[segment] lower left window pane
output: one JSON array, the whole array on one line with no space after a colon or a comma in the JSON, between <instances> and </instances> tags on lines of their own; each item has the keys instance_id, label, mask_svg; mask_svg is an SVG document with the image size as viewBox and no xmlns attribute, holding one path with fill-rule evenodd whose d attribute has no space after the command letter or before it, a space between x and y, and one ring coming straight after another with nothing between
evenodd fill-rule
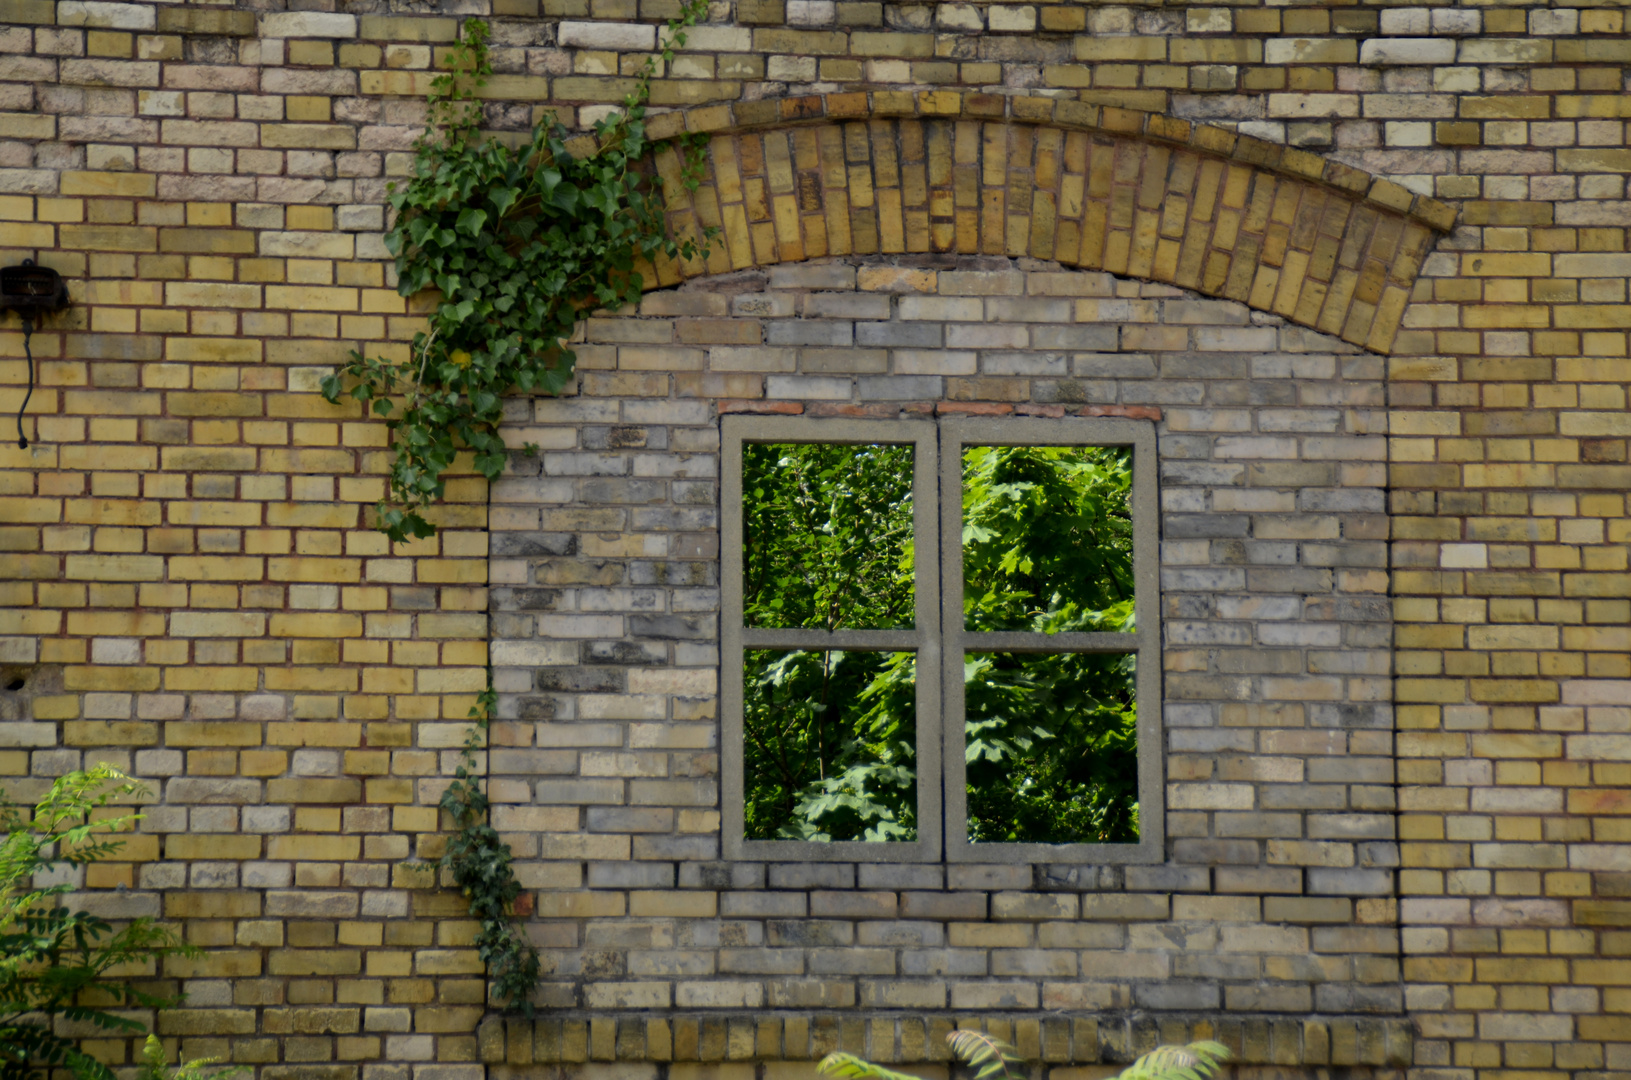
<instances>
[{"instance_id":1,"label":"lower left window pane","mask_svg":"<svg viewBox=\"0 0 1631 1080\"><path fill-rule=\"evenodd\" d=\"M749 649L744 651L743 706L744 837L749 840L778 840L904 842L917 840L917 789L916 654L911 652Z\"/></svg>"}]
</instances>

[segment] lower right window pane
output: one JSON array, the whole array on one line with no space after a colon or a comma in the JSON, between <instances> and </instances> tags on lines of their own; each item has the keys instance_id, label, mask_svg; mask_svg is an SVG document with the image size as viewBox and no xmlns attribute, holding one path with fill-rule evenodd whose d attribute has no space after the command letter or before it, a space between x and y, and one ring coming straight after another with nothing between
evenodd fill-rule
<instances>
[{"instance_id":1,"label":"lower right window pane","mask_svg":"<svg viewBox=\"0 0 1631 1080\"><path fill-rule=\"evenodd\" d=\"M966 796L968 840L972 843L1134 843L1139 837L1136 658L1133 654L968 652L964 656Z\"/></svg>"}]
</instances>

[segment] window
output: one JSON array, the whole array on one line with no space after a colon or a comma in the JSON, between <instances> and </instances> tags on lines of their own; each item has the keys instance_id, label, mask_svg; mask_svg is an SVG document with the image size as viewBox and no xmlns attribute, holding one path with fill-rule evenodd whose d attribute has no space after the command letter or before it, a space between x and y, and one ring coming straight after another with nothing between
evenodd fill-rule
<instances>
[{"instance_id":1,"label":"window","mask_svg":"<svg viewBox=\"0 0 1631 1080\"><path fill-rule=\"evenodd\" d=\"M1116 419L960 419L887 421L733 416L723 418L722 693L725 855L730 858L812 860L1123 862L1158 860L1162 847L1154 432L1148 423Z\"/></svg>"}]
</instances>

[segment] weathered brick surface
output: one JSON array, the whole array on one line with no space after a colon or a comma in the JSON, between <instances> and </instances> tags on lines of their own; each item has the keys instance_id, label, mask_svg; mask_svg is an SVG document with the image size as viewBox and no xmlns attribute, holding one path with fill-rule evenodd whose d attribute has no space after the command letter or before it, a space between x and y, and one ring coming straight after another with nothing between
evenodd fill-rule
<instances>
[{"instance_id":1,"label":"weathered brick surface","mask_svg":"<svg viewBox=\"0 0 1631 1080\"><path fill-rule=\"evenodd\" d=\"M517 800L581 802L584 814L510 834L525 882L542 888L539 927L555 944L543 998L558 1007L767 1006L1398 1012L1385 512L1384 360L1236 303L1097 273L1024 268L1006 257L818 260L715 278L649 296L638 315L589 323L578 397L537 401L519 425L550 450L516 465L491 491L495 678L506 723L491 762ZM1135 415L1159 420L1169 865L1100 868L720 865L717 783L718 430L712 398L730 394L719 410L886 417L967 411L1034 416ZM1061 892L1030 891L1053 878Z\"/></svg>"},{"instance_id":2,"label":"weathered brick surface","mask_svg":"<svg viewBox=\"0 0 1631 1080\"><path fill-rule=\"evenodd\" d=\"M826 256L944 252L1030 257L1172 284L1244 302L1379 351L1387 351L1435 228L1447 229L1454 215L1449 207L1310 154L1155 115L1075 103L941 91L911 95L881 92L801 98L768 115L761 102L729 109L732 126L771 124L772 130L713 139L701 185L692 193L671 184L671 228L680 236L720 230L708 257L653 269L655 283ZM684 126L707 130L721 107L686 116ZM683 130L678 114L655 128ZM790 117L801 126L776 129Z\"/></svg>"},{"instance_id":3,"label":"weathered brick surface","mask_svg":"<svg viewBox=\"0 0 1631 1080\"><path fill-rule=\"evenodd\" d=\"M365 525L383 478L381 426L318 400L314 380L351 347L400 353L421 312L396 294L383 243L385 183L407 173L434 59L469 13L494 20L493 127L518 133L546 110L582 128L617 106L667 10L615 0L482 0L421 15L338 1L221 5L0 0L0 255L58 267L76 303L37 331L28 452L0 443L0 771L17 796L84 760L111 760L147 779L155 798L124 859L86 872L97 911L163 914L210 953L165 970L192 998L159 1026L189 1056L220 1055L288 1078L469 1080L476 1068L698 1074L805 1060L840 1046L889 1060L938 1062L953 1019L975 1020L1061 1068L1215 1030L1262 1073L1297 1063L1370 1075L1411 1061L1423 1080L1615 1075L1625 1069L1626 767L1631 684L1627 490L1627 35L1613 6L886 4L759 0L717 5L654 89L654 130L711 133L707 183L672 215L724 228L710 265L658 268L639 316L591 322L573 397L512 405L514 433L544 450L496 490L459 476L437 541L390 550ZM925 408L1149 418L1163 433L1170 806L1169 860L1150 868L722 866L714 862L714 432L722 411L894 414ZM405 862L440 850L435 806L490 650L511 716L494 751L496 819L522 852L554 1004L587 1010L526 1028L485 1025L464 907ZM26 373L17 321L0 322L0 413L16 409ZM1169 1018L1154 1024L1084 1014L1141 1007Z\"/></svg>"}]
</instances>

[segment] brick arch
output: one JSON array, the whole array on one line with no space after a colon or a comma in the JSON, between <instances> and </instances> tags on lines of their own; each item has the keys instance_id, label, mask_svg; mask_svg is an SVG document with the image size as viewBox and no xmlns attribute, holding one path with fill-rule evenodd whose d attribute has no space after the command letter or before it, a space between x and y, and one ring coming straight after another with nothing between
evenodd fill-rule
<instances>
[{"instance_id":1,"label":"brick arch","mask_svg":"<svg viewBox=\"0 0 1631 1080\"><path fill-rule=\"evenodd\" d=\"M702 184L692 193L678 183L680 163L672 151L659 155L657 167L668 180L670 226L677 235L697 236L706 225L720 230L708 257L645 267L648 289L704 275L828 256L974 254L1028 257L1166 283L1239 302L1379 352L1389 351L1416 276L1435 236L1454 225L1453 208L1350 166L1232 132L1153 114L1036 96L964 93L870 91L708 106L652 117L647 127L659 139L687 132L709 136Z\"/></svg>"}]
</instances>

